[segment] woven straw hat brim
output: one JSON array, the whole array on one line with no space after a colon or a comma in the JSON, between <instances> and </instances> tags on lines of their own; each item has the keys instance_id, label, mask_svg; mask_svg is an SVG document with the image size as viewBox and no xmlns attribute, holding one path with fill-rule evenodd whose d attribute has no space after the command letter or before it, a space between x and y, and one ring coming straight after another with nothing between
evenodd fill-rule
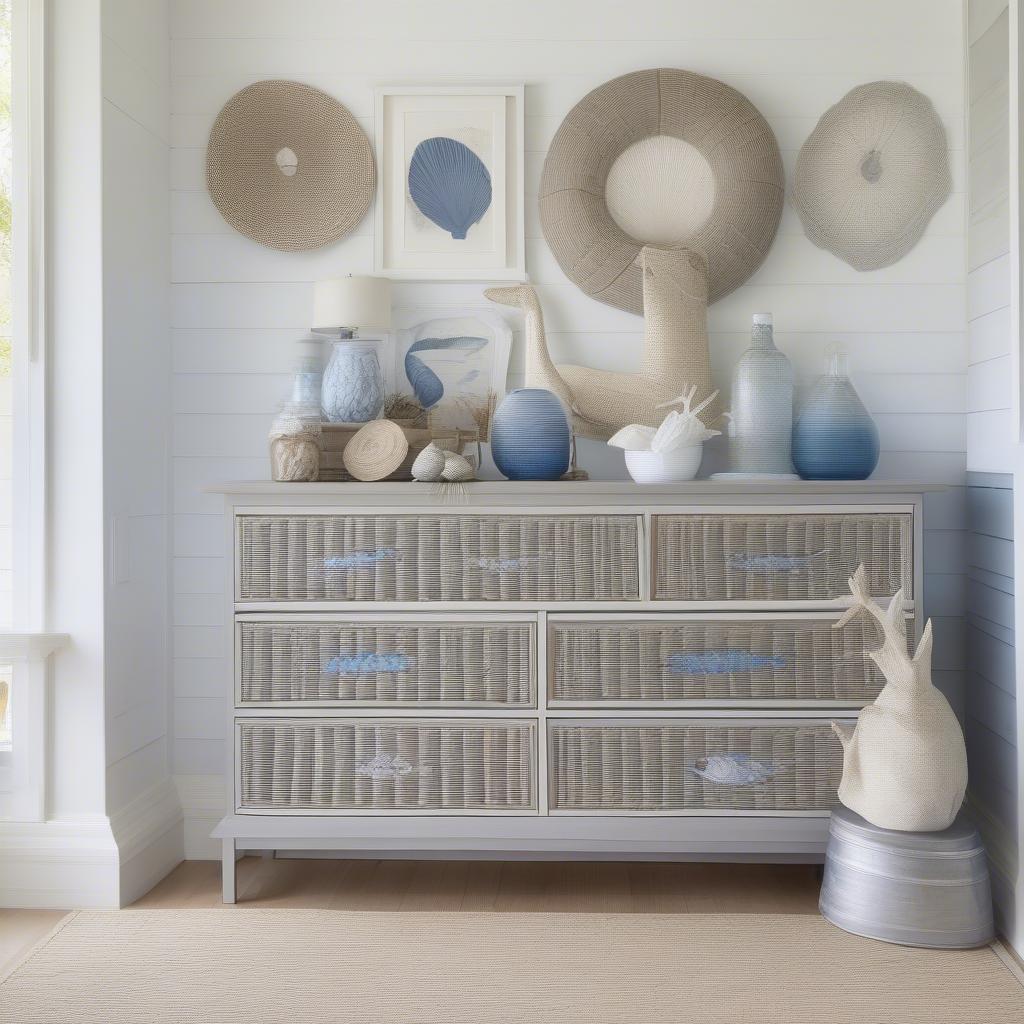
<instances>
[{"instance_id":1,"label":"woven straw hat brim","mask_svg":"<svg viewBox=\"0 0 1024 1024\"><path fill-rule=\"evenodd\" d=\"M405 433L400 426L389 420L376 420L368 423L357 431L345 446L342 458L345 469L357 480L368 482L383 480L399 468L408 454L409 446Z\"/></svg>"},{"instance_id":2,"label":"woven straw hat brim","mask_svg":"<svg viewBox=\"0 0 1024 1024\"><path fill-rule=\"evenodd\" d=\"M540 189L541 222L544 235L563 272L586 293L603 302L639 314L643 311L641 270L637 258L644 243L627 235L611 217L605 199L605 183L612 164L629 146L651 136L666 135L688 142L709 162L715 183L715 200L710 216L692 237L679 243L699 253L708 263L710 302L740 286L762 263L776 234L784 200L784 171L776 139L769 125L747 98L722 82L680 69L650 69L615 78L589 93L569 112L557 132L545 160Z\"/></svg>"},{"instance_id":3,"label":"woven straw hat brim","mask_svg":"<svg viewBox=\"0 0 1024 1024\"><path fill-rule=\"evenodd\" d=\"M376 183L376 169L368 137L345 106L322 91L303 83L269 80L250 85L230 98L218 115L209 137L206 168L207 184L212 199L225 220L238 231L263 245L288 251L318 248L345 236L363 219L372 201ZM295 174L283 174L276 157L286 148L296 154Z\"/></svg>"},{"instance_id":4,"label":"woven straw hat brim","mask_svg":"<svg viewBox=\"0 0 1024 1024\"><path fill-rule=\"evenodd\" d=\"M825 112L799 152L794 181L794 203L809 239L861 271L880 269L898 261L917 244L935 212L944 204L952 189L945 130L929 98L903 82L880 81L858 86Z\"/></svg>"}]
</instances>

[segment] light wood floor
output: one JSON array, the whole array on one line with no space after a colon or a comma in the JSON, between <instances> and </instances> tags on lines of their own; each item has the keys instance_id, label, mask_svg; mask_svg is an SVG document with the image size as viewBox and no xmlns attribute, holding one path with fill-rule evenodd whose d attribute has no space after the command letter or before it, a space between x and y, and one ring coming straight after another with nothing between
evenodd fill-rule
<instances>
[{"instance_id":1,"label":"light wood floor","mask_svg":"<svg viewBox=\"0 0 1024 1024\"><path fill-rule=\"evenodd\" d=\"M643 863L592 863L297 860L246 857L238 865L239 905L254 907L318 908L353 911L715 913L817 913L818 869L812 866ZM133 906L148 909L221 907L219 862L186 861ZM51 930L64 914L58 911L0 910L0 975Z\"/></svg>"}]
</instances>

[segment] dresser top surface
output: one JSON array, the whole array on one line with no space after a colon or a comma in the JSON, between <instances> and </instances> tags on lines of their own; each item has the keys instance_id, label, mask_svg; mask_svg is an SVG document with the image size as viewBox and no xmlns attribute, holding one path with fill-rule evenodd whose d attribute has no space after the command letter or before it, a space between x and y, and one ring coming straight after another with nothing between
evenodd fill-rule
<instances>
[{"instance_id":1,"label":"dresser top surface","mask_svg":"<svg viewBox=\"0 0 1024 1024\"><path fill-rule=\"evenodd\" d=\"M229 496L293 499L303 503L308 499L330 500L342 506L349 499L364 505L368 499L394 505L512 505L523 504L542 505L547 501L588 506L606 501L615 504L661 504L722 497L744 498L753 496L853 500L886 495L911 496L946 490L947 485L903 480L834 481L732 481L702 480L665 485L642 485L621 481L473 481L462 485L458 491L442 494L435 483L405 482L358 483L348 482L278 482L266 480L238 480L211 484L203 489L208 493L220 493Z\"/></svg>"}]
</instances>

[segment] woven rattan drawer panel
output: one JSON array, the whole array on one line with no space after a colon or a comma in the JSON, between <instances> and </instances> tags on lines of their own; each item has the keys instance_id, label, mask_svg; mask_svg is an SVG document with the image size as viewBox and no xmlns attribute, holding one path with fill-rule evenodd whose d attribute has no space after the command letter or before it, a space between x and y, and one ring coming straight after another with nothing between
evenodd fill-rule
<instances>
[{"instance_id":1,"label":"woven rattan drawer panel","mask_svg":"<svg viewBox=\"0 0 1024 1024\"><path fill-rule=\"evenodd\" d=\"M473 622L445 623L244 620L238 626L240 676L238 697L242 705L292 704L333 705L510 706L527 707L534 705L534 626L530 623Z\"/></svg>"},{"instance_id":2,"label":"woven rattan drawer panel","mask_svg":"<svg viewBox=\"0 0 1024 1024\"><path fill-rule=\"evenodd\" d=\"M242 810L286 810L322 813L335 811L416 812L441 810L460 811L523 811L535 808L534 727L528 722L369 720L310 719L306 720L262 720L243 720L239 724L240 785L239 804Z\"/></svg>"},{"instance_id":3,"label":"woven rattan drawer panel","mask_svg":"<svg viewBox=\"0 0 1024 1024\"><path fill-rule=\"evenodd\" d=\"M908 513L858 513L822 514L802 513L665 515L655 517L654 599L680 601L827 601L848 594L847 580L861 563L865 564L874 596L891 596L902 586L908 599L913 597L912 515Z\"/></svg>"},{"instance_id":4,"label":"woven rattan drawer panel","mask_svg":"<svg viewBox=\"0 0 1024 1024\"><path fill-rule=\"evenodd\" d=\"M618 601L639 599L638 524L633 515L453 515L245 515L238 518L239 567L238 598L242 601Z\"/></svg>"},{"instance_id":5,"label":"woven rattan drawer panel","mask_svg":"<svg viewBox=\"0 0 1024 1024\"><path fill-rule=\"evenodd\" d=\"M549 697L552 702L583 706L653 702L756 702L760 704L822 701L864 703L876 697L885 681L866 653L882 646L882 633L874 621L863 615L839 631L833 628L838 616L823 615L781 617L766 615L743 615L651 621L603 619L599 621L549 621ZM913 643L913 622L907 628Z\"/></svg>"},{"instance_id":6,"label":"woven rattan drawer panel","mask_svg":"<svg viewBox=\"0 0 1024 1024\"><path fill-rule=\"evenodd\" d=\"M841 746L828 725L766 722L757 724L691 720L674 722L552 723L550 727L550 805L552 810L631 810L669 813L711 811L827 811L835 801L842 768Z\"/></svg>"}]
</instances>

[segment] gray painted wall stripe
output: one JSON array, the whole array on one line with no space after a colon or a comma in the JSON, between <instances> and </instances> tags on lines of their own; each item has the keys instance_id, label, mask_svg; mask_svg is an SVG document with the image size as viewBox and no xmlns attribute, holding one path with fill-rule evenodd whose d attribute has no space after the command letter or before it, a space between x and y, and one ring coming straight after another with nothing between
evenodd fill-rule
<instances>
[{"instance_id":1,"label":"gray painted wall stripe","mask_svg":"<svg viewBox=\"0 0 1024 1024\"><path fill-rule=\"evenodd\" d=\"M972 471L966 473L968 487L983 487L1013 490L1013 473L988 473Z\"/></svg>"},{"instance_id":2,"label":"gray painted wall stripe","mask_svg":"<svg viewBox=\"0 0 1024 1024\"><path fill-rule=\"evenodd\" d=\"M1012 490L971 487L967 493L967 508L969 528L972 532L1001 538L1013 542L1013 494Z\"/></svg>"}]
</instances>

